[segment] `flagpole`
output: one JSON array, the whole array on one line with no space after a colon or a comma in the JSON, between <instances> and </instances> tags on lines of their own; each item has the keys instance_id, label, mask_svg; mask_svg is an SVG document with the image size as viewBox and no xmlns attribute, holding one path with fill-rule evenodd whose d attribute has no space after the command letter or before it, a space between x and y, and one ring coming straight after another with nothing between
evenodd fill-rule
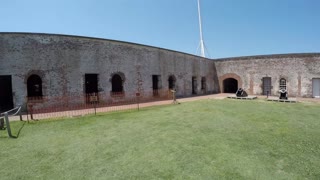
<instances>
[{"instance_id":1,"label":"flagpole","mask_svg":"<svg viewBox=\"0 0 320 180\"><path fill-rule=\"evenodd\" d=\"M202 25L201 15L200 6L200 0L198 0L198 14L199 20L200 36L200 50L201 54L199 54L203 57L205 57L204 41L203 40Z\"/></svg>"}]
</instances>

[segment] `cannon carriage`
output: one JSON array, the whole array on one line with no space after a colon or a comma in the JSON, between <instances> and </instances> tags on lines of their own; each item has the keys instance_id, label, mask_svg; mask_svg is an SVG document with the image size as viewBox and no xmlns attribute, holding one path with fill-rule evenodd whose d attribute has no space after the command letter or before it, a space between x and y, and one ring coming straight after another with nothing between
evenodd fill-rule
<instances>
[{"instance_id":1,"label":"cannon carriage","mask_svg":"<svg viewBox=\"0 0 320 180\"><path fill-rule=\"evenodd\" d=\"M279 99L283 99L288 100L288 93L286 89L283 88L279 90L279 91L280 94Z\"/></svg>"}]
</instances>

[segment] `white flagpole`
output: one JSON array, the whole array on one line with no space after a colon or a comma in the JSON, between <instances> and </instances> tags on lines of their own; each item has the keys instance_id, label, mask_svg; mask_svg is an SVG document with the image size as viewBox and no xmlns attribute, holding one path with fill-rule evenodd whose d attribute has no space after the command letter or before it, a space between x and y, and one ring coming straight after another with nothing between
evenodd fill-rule
<instances>
[{"instance_id":1,"label":"white flagpole","mask_svg":"<svg viewBox=\"0 0 320 180\"><path fill-rule=\"evenodd\" d=\"M205 57L205 51L203 38L202 27L201 15L200 8L200 0L198 0L198 15L199 19L200 35L200 48L201 54L199 54L203 57Z\"/></svg>"}]
</instances>

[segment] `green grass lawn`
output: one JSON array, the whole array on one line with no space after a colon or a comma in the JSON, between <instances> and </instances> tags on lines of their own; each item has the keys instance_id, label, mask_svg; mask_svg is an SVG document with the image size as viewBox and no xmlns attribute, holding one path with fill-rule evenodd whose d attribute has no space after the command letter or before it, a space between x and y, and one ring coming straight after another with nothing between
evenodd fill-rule
<instances>
[{"instance_id":1,"label":"green grass lawn","mask_svg":"<svg viewBox=\"0 0 320 180\"><path fill-rule=\"evenodd\" d=\"M0 179L126 179L291 179L320 179L320 105L303 103L291 104L257 101L227 100L204 100L173 105L149 108L133 112L119 112L59 120L34 121L29 123L17 122L11 123L14 134L23 126L18 139L9 139L5 131L0 131Z\"/></svg>"}]
</instances>

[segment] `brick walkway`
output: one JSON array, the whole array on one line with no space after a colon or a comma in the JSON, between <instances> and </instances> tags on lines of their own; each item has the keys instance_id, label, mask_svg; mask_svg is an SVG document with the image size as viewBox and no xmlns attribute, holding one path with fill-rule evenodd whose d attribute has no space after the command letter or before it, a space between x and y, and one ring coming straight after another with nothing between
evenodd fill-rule
<instances>
[{"instance_id":1,"label":"brick walkway","mask_svg":"<svg viewBox=\"0 0 320 180\"><path fill-rule=\"evenodd\" d=\"M94 109L90 110L86 109L84 110L80 110L64 111L64 113L59 112L46 113L36 115L39 117L44 117L40 119L43 119L65 117L65 115L63 114L68 114L68 117L72 117L81 116L89 114L95 114ZM217 94L201 96L197 96L185 98L180 98L176 100L180 103L193 101L207 99L223 99L232 94L220 93L222 94ZM105 107L97 108L96 111L98 113L105 112L109 112L117 110L122 110L137 109L138 105L136 104L132 104L130 105L117 106L114 110L112 107ZM165 105L171 104L174 102L171 100L168 100L164 101L158 101L146 103L143 103L139 104L139 108L142 108L154 106ZM310 98L297 98L298 102L306 102L319 103L320 105L320 99ZM12 121L16 121L20 120L20 119L20 116L10 117L11 122ZM27 115L23 115L22 118L24 120L31 119L29 114L28 118ZM264 96L257 96L259 100L260 99L265 99L268 97Z\"/></svg>"}]
</instances>

